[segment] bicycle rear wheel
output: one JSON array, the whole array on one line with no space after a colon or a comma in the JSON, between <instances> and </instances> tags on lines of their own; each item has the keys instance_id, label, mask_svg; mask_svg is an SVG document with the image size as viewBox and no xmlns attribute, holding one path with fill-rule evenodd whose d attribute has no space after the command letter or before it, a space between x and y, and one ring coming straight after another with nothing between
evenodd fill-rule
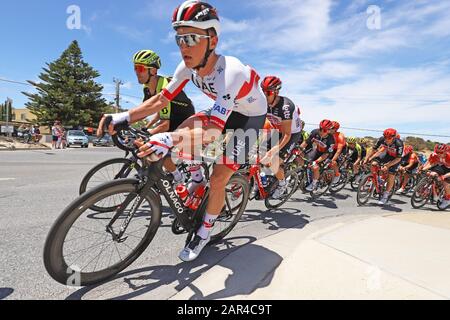
<instances>
[{"instance_id":1,"label":"bicycle rear wheel","mask_svg":"<svg viewBox=\"0 0 450 320\"><path fill-rule=\"evenodd\" d=\"M285 193L280 199L275 199L271 196L273 192L278 185L278 181L274 181L274 183L271 183L271 187L269 190L269 196L265 200L265 204L268 209L274 209L278 208L289 200L292 195L294 194L298 187L298 179L296 171L288 171L285 175L286 184L287 184ZM272 176L272 178L276 180L276 178Z\"/></svg>"},{"instance_id":2,"label":"bicycle rear wheel","mask_svg":"<svg viewBox=\"0 0 450 320\"><path fill-rule=\"evenodd\" d=\"M211 232L211 239L210 243L213 244L218 242L224 238L233 229L240 219L245 210L248 203L249 193L249 185L246 177L239 175L233 175L230 179L226 187L225 205L217 220L215 221L214 226ZM200 212L205 212L206 210L207 201L204 201Z\"/></svg>"},{"instance_id":3,"label":"bicycle rear wheel","mask_svg":"<svg viewBox=\"0 0 450 320\"><path fill-rule=\"evenodd\" d=\"M156 196L152 190L145 194L136 194L138 179L122 179L107 183L91 190L82 195L70 204L61 214L55 222L47 237L44 248L44 265L50 276L61 284L72 286L80 286L91 285L109 279L127 267L140 256L151 242L160 224L161 216L161 208ZM113 217L117 215L115 210L107 213L93 212L91 208L94 204L107 198L111 198L111 202L115 200L116 208L123 207L124 211L117 218L110 228L109 227ZM121 240L114 236L129 218L129 223ZM130 217L129 212L136 207L134 215ZM125 199L130 199L130 202L124 203Z\"/></svg>"}]
</instances>

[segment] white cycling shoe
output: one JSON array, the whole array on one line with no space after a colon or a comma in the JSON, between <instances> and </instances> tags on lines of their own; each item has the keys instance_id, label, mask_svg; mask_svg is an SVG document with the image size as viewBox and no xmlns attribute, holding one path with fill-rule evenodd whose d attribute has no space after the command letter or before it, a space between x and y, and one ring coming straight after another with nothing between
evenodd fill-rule
<instances>
[{"instance_id":1,"label":"white cycling shoe","mask_svg":"<svg viewBox=\"0 0 450 320\"><path fill-rule=\"evenodd\" d=\"M287 185L286 184L282 186L280 185L278 185L278 186L274 192L272 196L273 199L278 199L282 197L285 193L287 189Z\"/></svg>"},{"instance_id":2,"label":"white cycling shoe","mask_svg":"<svg viewBox=\"0 0 450 320\"><path fill-rule=\"evenodd\" d=\"M195 260L199 255L205 246L209 243L211 239L211 234L210 236L209 234L207 239L202 239L199 235L195 235L194 239L180 252L179 257L182 261L189 262Z\"/></svg>"}]
</instances>

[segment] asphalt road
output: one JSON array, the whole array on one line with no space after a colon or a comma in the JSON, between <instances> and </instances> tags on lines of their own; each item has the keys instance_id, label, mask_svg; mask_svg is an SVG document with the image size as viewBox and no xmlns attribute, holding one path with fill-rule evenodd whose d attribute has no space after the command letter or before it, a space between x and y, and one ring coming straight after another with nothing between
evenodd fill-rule
<instances>
[{"instance_id":1,"label":"asphalt road","mask_svg":"<svg viewBox=\"0 0 450 320\"><path fill-rule=\"evenodd\" d=\"M32 151L0 152L0 299L138 299L142 295L155 299L168 299L186 286L234 250L257 240L290 228L302 228L307 224L320 219L366 213L377 215L411 211L409 199L396 196L389 207L372 206L361 208L357 207L355 193L347 189L334 197L326 196L313 203L299 191L281 209L268 213L263 202L254 201L250 203L242 219L224 241L216 245L206 248L204 253L193 263L184 263L178 259L178 253L184 245L185 235L176 236L171 233L169 212L164 212L162 224L153 241L142 256L113 280L101 285L82 288L70 288L56 283L45 271L42 255L44 242L51 226L64 208L76 198L81 179L88 170L101 161L117 157L123 157L123 153L114 148L90 148L47 151Z\"/></svg>"}]
</instances>

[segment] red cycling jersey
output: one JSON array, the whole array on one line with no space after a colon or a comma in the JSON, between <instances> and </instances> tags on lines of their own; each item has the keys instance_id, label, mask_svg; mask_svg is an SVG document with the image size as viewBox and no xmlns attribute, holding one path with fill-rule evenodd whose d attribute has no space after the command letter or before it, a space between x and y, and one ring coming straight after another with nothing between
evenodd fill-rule
<instances>
[{"instance_id":1,"label":"red cycling jersey","mask_svg":"<svg viewBox=\"0 0 450 320\"><path fill-rule=\"evenodd\" d=\"M414 165L414 164L419 162L419 159L416 153L415 152L411 152L409 155L402 157L402 159L401 163L403 166L410 165Z\"/></svg>"},{"instance_id":2,"label":"red cycling jersey","mask_svg":"<svg viewBox=\"0 0 450 320\"><path fill-rule=\"evenodd\" d=\"M335 144L333 146L333 150L337 150L339 146L340 147L344 148L346 144L346 140L344 134L339 132L336 132L334 135Z\"/></svg>"},{"instance_id":3,"label":"red cycling jersey","mask_svg":"<svg viewBox=\"0 0 450 320\"><path fill-rule=\"evenodd\" d=\"M438 154L434 153L431 154L428 160L432 165L443 165L447 167L448 168L450 168L450 152L448 152L444 155L446 156L440 157Z\"/></svg>"}]
</instances>

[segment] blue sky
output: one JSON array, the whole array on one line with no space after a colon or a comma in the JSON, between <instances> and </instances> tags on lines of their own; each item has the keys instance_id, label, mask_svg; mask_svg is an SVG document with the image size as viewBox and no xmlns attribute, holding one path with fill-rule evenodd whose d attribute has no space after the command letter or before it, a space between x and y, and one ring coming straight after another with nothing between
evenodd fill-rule
<instances>
[{"instance_id":1,"label":"blue sky","mask_svg":"<svg viewBox=\"0 0 450 320\"><path fill-rule=\"evenodd\" d=\"M262 77L269 74L279 75L284 83L283 93L302 107L303 117L308 123L316 123L325 118L337 119L346 127L380 129L392 126L400 131L450 135L450 0L397 1L267 0L215 0L209 2L216 6L221 17L223 33L220 39L219 53L235 56L255 68ZM136 83L130 58L138 49L149 48L158 52L163 60L162 74L171 75L180 59L170 23L173 9L182 2L173 0L85 1L42 0L38 1L1 1L0 37L2 45L0 52L0 78L19 81L36 80L45 63L57 59L74 38L79 41L85 60L102 74L98 81L105 86L104 94L114 93L113 76L122 79L123 106L130 108L139 103L142 94L140 86ZM20 91L32 91L29 87L0 81L0 102L12 97L16 108L22 107L27 100ZM70 30L65 26L69 15L66 11L70 5L80 6L82 29ZM190 84L186 90L199 111L209 106L211 101ZM362 131L345 130L348 134L365 135ZM375 11L368 10L370 5L376 5ZM434 139L448 142L450 138Z\"/></svg>"}]
</instances>

